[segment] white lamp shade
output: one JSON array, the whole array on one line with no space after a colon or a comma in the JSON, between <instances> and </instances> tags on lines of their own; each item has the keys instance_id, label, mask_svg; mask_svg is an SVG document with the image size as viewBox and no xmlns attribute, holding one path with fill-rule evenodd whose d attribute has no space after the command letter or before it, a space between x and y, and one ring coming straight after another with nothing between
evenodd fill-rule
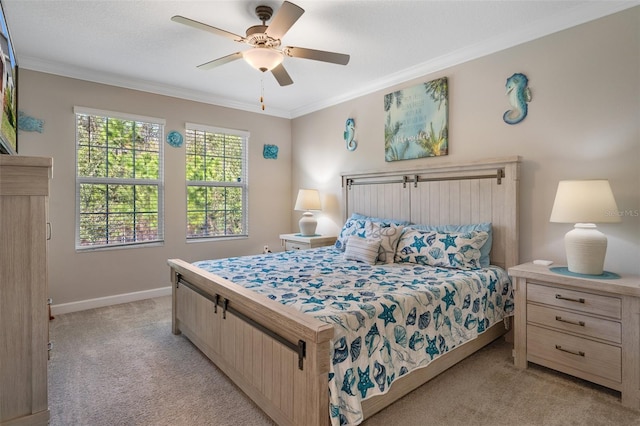
<instances>
[{"instance_id":1,"label":"white lamp shade","mask_svg":"<svg viewBox=\"0 0 640 426\"><path fill-rule=\"evenodd\" d=\"M300 189L297 196L296 203L294 209L298 211L321 210L321 205L320 198L318 190L312 189Z\"/></svg>"},{"instance_id":2,"label":"white lamp shade","mask_svg":"<svg viewBox=\"0 0 640 426\"><path fill-rule=\"evenodd\" d=\"M282 53L278 51L264 47L256 47L243 52L243 57L247 63L256 69L263 72L269 71L279 65L283 61L284 57Z\"/></svg>"},{"instance_id":3,"label":"white lamp shade","mask_svg":"<svg viewBox=\"0 0 640 426\"><path fill-rule=\"evenodd\" d=\"M618 211L617 205L610 186L608 180L568 180L559 182L555 199L550 219L551 222L568 223L576 223L580 222L593 223L613 223L621 221Z\"/></svg>"}]
</instances>

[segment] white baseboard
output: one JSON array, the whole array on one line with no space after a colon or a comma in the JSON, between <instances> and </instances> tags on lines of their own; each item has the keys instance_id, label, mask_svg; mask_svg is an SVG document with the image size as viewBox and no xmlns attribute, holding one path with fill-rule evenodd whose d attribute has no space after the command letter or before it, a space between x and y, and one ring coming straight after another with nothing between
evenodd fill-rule
<instances>
[{"instance_id":1,"label":"white baseboard","mask_svg":"<svg viewBox=\"0 0 640 426\"><path fill-rule=\"evenodd\" d=\"M80 311L135 301L152 298L171 295L171 286L169 286L160 288L111 296L55 305L51 305L51 311L52 315L62 314Z\"/></svg>"}]
</instances>

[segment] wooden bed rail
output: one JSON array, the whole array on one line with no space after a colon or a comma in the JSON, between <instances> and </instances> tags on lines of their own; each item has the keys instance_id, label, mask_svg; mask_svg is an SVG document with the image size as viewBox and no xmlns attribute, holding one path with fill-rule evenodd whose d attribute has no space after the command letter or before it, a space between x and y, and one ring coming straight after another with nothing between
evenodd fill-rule
<instances>
[{"instance_id":1,"label":"wooden bed rail","mask_svg":"<svg viewBox=\"0 0 640 426\"><path fill-rule=\"evenodd\" d=\"M216 295L234 302L234 309L242 314L250 317L261 324L270 324L279 331L282 337L291 341L303 340L307 342L321 343L330 340L333 336L334 331L333 326L325 323L311 316L263 296L258 295L254 292L214 274L205 271L181 259L169 259L168 263L172 270L172 280L177 280L178 275L185 278L191 284L212 296Z\"/></svg>"},{"instance_id":2,"label":"wooden bed rail","mask_svg":"<svg viewBox=\"0 0 640 426\"><path fill-rule=\"evenodd\" d=\"M329 424L329 407L328 384L330 361L330 342L334 332L333 326L245 288L216 275L205 271L179 259L170 259L173 302L172 328L173 334L183 334L210 359L238 386L272 418L280 425L304 425L325 426ZM304 358L303 369L300 364Z\"/></svg>"},{"instance_id":3,"label":"wooden bed rail","mask_svg":"<svg viewBox=\"0 0 640 426\"><path fill-rule=\"evenodd\" d=\"M212 296L184 279L182 275L178 274L175 286L184 285L193 291L206 298L214 304L214 313L217 313L217 308L220 307L223 309L223 319L226 319L226 311L232 313L246 323L257 329L261 332L277 341L286 347L298 354L298 369L304 370L304 358L306 355L306 342L300 339L295 343L288 340L278 334L269 328L257 322L251 318L243 314L232 306L229 299L223 298L218 294Z\"/></svg>"}]
</instances>

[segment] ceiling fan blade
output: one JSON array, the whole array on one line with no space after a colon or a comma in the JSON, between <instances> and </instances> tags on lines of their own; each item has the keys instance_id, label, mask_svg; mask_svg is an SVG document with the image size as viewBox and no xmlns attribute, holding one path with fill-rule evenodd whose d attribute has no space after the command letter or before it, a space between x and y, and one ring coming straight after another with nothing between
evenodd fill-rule
<instances>
[{"instance_id":1,"label":"ceiling fan blade","mask_svg":"<svg viewBox=\"0 0 640 426\"><path fill-rule=\"evenodd\" d=\"M298 47L289 46L282 50L285 54L292 57L309 59L343 65L347 65L350 59L350 55L332 52L318 50Z\"/></svg>"},{"instance_id":2,"label":"ceiling fan blade","mask_svg":"<svg viewBox=\"0 0 640 426\"><path fill-rule=\"evenodd\" d=\"M198 29L202 30L221 36L231 39L238 42L242 42L246 39L242 36L217 28L197 21L178 15L176 15L171 18L172 21L176 22Z\"/></svg>"},{"instance_id":3,"label":"ceiling fan blade","mask_svg":"<svg viewBox=\"0 0 640 426\"><path fill-rule=\"evenodd\" d=\"M273 18L266 31L267 35L275 39L281 39L284 35L300 17L304 13L304 9L286 0Z\"/></svg>"},{"instance_id":4,"label":"ceiling fan blade","mask_svg":"<svg viewBox=\"0 0 640 426\"><path fill-rule=\"evenodd\" d=\"M280 64L270 71L272 72L272 73L278 82L280 86L285 86L293 84L293 81L286 70L282 64Z\"/></svg>"},{"instance_id":5,"label":"ceiling fan blade","mask_svg":"<svg viewBox=\"0 0 640 426\"><path fill-rule=\"evenodd\" d=\"M210 61L197 66L197 68L204 70L208 70L228 63L238 59L242 58L242 52L237 52L211 61Z\"/></svg>"}]
</instances>

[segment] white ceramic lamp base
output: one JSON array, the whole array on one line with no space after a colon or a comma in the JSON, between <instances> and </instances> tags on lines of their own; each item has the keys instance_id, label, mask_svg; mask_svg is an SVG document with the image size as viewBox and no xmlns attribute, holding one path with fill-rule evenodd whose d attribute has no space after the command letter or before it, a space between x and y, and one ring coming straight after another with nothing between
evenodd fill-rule
<instances>
[{"instance_id":1,"label":"white ceramic lamp base","mask_svg":"<svg viewBox=\"0 0 640 426\"><path fill-rule=\"evenodd\" d=\"M574 229L565 234L565 246L568 266L568 270L575 273L593 275L602 275L607 246L607 237L597 229L595 224L587 223L576 223Z\"/></svg>"},{"instance_id":2,"label":"white ceramic lamp base","mask_svg":"<svg viewBox=\"0 0 640 426\"><path fill-rule=\"evenodd\" d=\"M299 222L300 234L303 236L314 236L316 231L317 221L314 216L312 212L305 212Z\"/></svg>"}]
</instances>

